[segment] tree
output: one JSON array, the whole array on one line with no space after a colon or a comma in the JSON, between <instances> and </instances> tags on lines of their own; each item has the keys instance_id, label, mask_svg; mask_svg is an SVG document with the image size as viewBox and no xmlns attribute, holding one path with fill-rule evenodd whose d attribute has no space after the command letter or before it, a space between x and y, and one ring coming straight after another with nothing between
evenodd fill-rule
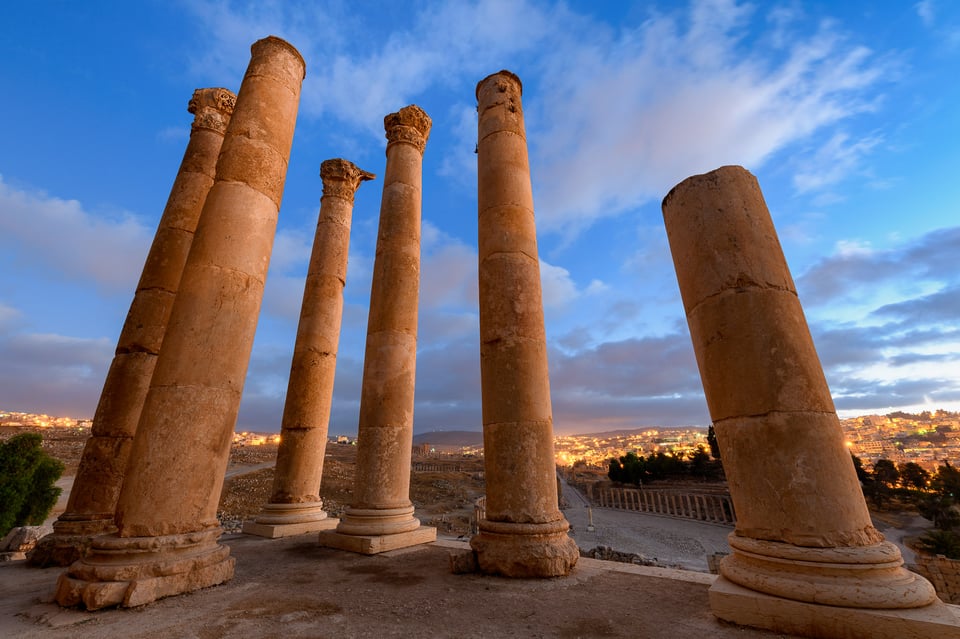
<instances>
[{"instance_id":1,"label":"tree","mask_svg":"<svg viewBox=\"0 0 960 639\"><path fill-rule=\"evenodd\" d=\"M880 459L874 464L873 473L873 479L888 488L893 488L898 482L900 478L900 474L896 466L892 461L885 459Z\"/></svg>"},{"instance_id":2,"label":"tree","mask_svg":"<svg viewBox=\"0 0 960 639\"><path fill-rule=\"evenodd\" d=\"M63 463L49 456L42 448L42 438L39 434L28 433L15 436L0 445L0 536L6 535L13 527L42 524L59 497L61 490L55 483L64 470Z\"/></svg>"},{"instance_id":3,"label":"tree","mask_svg":"<svg viewBox=\"0 0 960 639\"><path fill-rule=\"evenodd\" d=\"M926 489L930 479L930 474L921 466L915 462L909 462L899 467L900 478L901 484L906 487L911 487L920 490Z\"/></svg>"},{"instance_id":4,"label":"tree","mask_svg":"<svg viewBox=\"0 0 960 639\"><path fill-rule=\"evenodd\" d=\"M712 424L708 427L707 437L707 441L710 449L710 453L713 458L717 460L721 460L721 453L714 427Z\"/></svg>"},{"instance_id":5,"label":"tree","mask_svg":"<svg viewBox=\"0 0 960 639\"><path fill-rule=\"evenodd\" d=\"M868 472L864 469L863 464L861 459L851 453L852 460L858 480L864 484L872 480Z\"/></svg>"}]
</instances>

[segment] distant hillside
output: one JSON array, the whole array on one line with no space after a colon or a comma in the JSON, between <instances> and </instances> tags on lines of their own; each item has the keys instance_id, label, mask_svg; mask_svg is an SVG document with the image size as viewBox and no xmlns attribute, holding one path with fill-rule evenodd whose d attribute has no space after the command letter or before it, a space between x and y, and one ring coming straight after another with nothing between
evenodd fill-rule
<instances>
[{"instance_id":1,"label":"distant hillside","mask_svg":"<svg viewBox=\"0 0 960 639\"><path fill-rule=\"evenodd\" d=\"M671 426L667 427L659 426L647 426L634 429L625 429L610 431L585 433L569 435L571 437L592 437L600 439L639 435L649 430L658 430L661 434L680 433L688 431L700 431L705 433L707 430L707 426Z\"/></svg>"},{"instance_id":2,"label":"distant hillside","mask_svg":"<svg viewBox=\"0 0 960 639\"><path fill-rule=\"evenodd\" d=\"M481 446L483 443L483 435L481 431L467 431L455 430L453 431L436 431L418 434L414 436L413 440L414 444L427 444L445 446Z\"/></svg>"}]
</instances>

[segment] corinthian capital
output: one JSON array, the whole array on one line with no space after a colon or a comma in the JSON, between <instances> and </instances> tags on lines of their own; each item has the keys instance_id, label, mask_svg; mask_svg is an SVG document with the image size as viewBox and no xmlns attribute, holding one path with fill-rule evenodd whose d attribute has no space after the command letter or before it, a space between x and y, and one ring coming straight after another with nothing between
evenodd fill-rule
<instances>
[{"instance_id":1,"label":"corinthian capital","mask_svg":"<svg viewBox=\"0 0 960 639\"><path fill-rule=\"evenodd\" d=\"M352 203L356 191L362 182L375 179L375 174L362 170L351 162L340 158L323 161L320 170L320 176L323 182L323 197L329 196L338 197Z\"/></svg>"},{"instance_id":2,"label":"corinthian capital","mask_svg":"<svg viewBox=\"0 0 960 639\"><path fill-rule=\"evenodd\" d=\"M388 115L384 119L384 125L389 146L394 143L407 143L416 147L422 155L425 148L432 124L431 118L419 107L415 105L410 105Z\"/></svg>"},{"instance_id":3,"label":"corinthian capital","mask_svg":"<svg viewBox=\"0 0 960 639\"><path fill-rule=\"evenodd\" d=\"M227 89L221 88L196 89L188 105L188 112L195 115L191 130L201 128L212 130L224 135L235 105L236 95Z\"/></svg>"}]
</instances>

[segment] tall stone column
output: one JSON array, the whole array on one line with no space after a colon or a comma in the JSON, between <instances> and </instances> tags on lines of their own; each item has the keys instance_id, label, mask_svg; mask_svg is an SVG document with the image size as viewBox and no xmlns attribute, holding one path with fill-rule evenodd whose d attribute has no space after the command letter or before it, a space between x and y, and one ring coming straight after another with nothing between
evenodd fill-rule
<instances>
[{"instance_id":1,"label":"tall stone column","mask_svg":"<svg viewBox=\"0 0 960 639\"><path fill-rule=\"evenodd\" d=\"M710 590L711 607L717 617L737 623L808 636L881 637L960 636L958 621L937 599L930 583L905 569L899 552L872 525L798 297L757 180L741 167L729 166L682 181L663 200L663 213L686 315L710 413L723 454L723 462L737 516L736 530L728 538L733 552L720 563L720 578Z\"/></svg>"},{"instance_id":2,"label":"tall stone column","mask_svg":"<svg viewBox=\"0 0 960 639\"><path fill-rule=\"evenodd\" d=\"M323 183L323 195L307 277L281 427L281 437L271 499L254 521L245 522L243 529L245 533L274 538L334 528L340 520L329 518L322 508L320 489L334 384L337 350L340 333L354 195L362 182L376 177L341 158L322 162L320 173Z\"/></svg>"},{"instance_id":3,"label":"tall stone column","mask_svg":"<svg viewBox=\"0 0 960 639\"><path fill-rule=\"evenodd\" d=\"M481 572L517 577L549 577L569 574L579 555L576 543L567 534L569 525L558 508L553 429L541 287L532 191L521 101L522 82L510 71L501 71L482 80L477 86L479 123L478 136L479 285L481 383L487 498L486 519L480 522L480 533L471 540Z\"/></svg>"},{"instance_id":4,"label":"tall stone column","mask_svg":"<svg viewBox=\"0 0 960 639\"><path fill-rule=\"evenodd\" d=\"M371 554L432 541L436 538L436 528L422 526L413 515L414 508L409 498L412 446L420 261L422 159L431 124L429 116L417 106L411 105L385 117L387 156L371 294L361 396L355 484L352 502L335 531L320 532L320 545Z\"/></svg>"},{"instance_id":5,"label":"tall stone column","mask_svg":"<svg viewBox=\"0 0 960 639\"><path fill-rule=\"evenodd\" d=\"M205 199L214 179L217 159L235 102L235 95L224 88L196 89L187 110L194 115L190 138L146 261L111 363L65 511L54 524L54 533L43 538L30 557L31 563L43 566L57 565L66 566L80 558L94 536L115 531L114 513L122 484L131 445L166 329L172 306Z\"/></svg>"},{"instance_id":6,"label":"tall stone column","mask_svg":"<svg viewBox=\"0 0 960 639\"><path fill-rule=\"evenodd\" d=\"M117 508L117 533L94 538L89 555L73 564L59 579L55 599L63 606L84 605L90 610L114 605L137 606L159 598L221 583L232 577L234 561L227 547L216 543L222 531L215 517L262 297L292 141L305 64L299 53L285 41L271 37L255 42L218 161L215 181L205 202L140 419Z\"/></svg>"}]
</instances>

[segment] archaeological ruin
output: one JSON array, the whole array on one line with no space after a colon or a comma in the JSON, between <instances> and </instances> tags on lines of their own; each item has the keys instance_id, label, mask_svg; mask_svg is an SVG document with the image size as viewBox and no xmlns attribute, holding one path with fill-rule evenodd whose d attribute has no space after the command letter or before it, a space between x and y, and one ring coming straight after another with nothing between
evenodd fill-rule
<instances>
[{"instance_id":1,"label":"archaeological ruin","mask_svg":"<svg viewBox=\"0 0 960 639\"><path fill-rule=\"evenodd\" d=\"M720 577L709 590L713 614L727 621L805 636L890 638L960 636L954 613L938 600L931 583L904 568L899 549L874 528L845 444L834 406L788 267L757 180L741 167L729 166L682 181L663 199L663 215L693 345L711 418L724 454L724 466L737 515L736 530L728 537L732 553L720 563Z\"/></svg>"},{"instance_id":2,"label":"archaeological ruin","mask_svg":"<svg viewBox=\"0 0 960 639\"><path fill-rule=\"evenodd\" d=\"M318 531L336 527L339 521L328 517L319 494L332 400L342 314L354 196L362 181L373 180L375 176L342 159L332 159L322 162L320 173L323 184L321 207L308 269L281 427L281 442L278 450L272 497L254 521L245 522L243 532L272 538Z\"/></svg>"},{"instance_id":3,"label":"archaeological ruin","mask_svg":"<svg viewBox=\"0 0 960 639\"><path fill-rule=\"evenodd\" d=\"M207 194L214 181L217 159L235 103L235 95L223 88L196 89L187 110L194 115L189 141L146 261L103 387L91 430L65 511L54 524L54 534L45 537L31 555L31 562L41 566L52 565L67 566L80 558L94 536L115 532L114 515L131 447L187 257Z\"/></svg>"},{"instance_id":4,"label":"archaeological ruin","mask_svg":"<svg viewBox=\"0 0 960 639\"><path fill-rule=\"evenodd\" d=\"M384 122L387 140L387 155L370 301L361 394L355 483L352 501L335 530L320 532L320 545L369 554L430 542L436 539L436 528L421 525L414 515L414 507L409 497L412 447L420 268L422 159L432 124L430 117L414 104L386 116Z\"/></svg>"},{"instance_id":5,"label":"archaeological ruin","mask_svg":"<svg viewBox=\"0 0 960 639\"><path fill-rule=\"evenodd\" d=\"M514 577L554 577L568 574L580 556L575 541L568 536L568 523L558 508L552 415L540 275L531 184L519 78L506 70L483 79L477 86L478 116L478 237L481 382L486 481L486 518L479 523L480 532L471 539L480 571Z\"/></svg>"},{"instance_id":6,"label":"archaeological ruin","mask_svg":"<svg viewBox=\"0 0 960 639\"><path fill-rule=\"evenodd\" d=\"M234 577L236 559L222 540L217 509L272 250L306 66L296 48L272 35L256 42L237 96L223 89L198 89L189 105L195 116L191 137L118 344L67 509L41 547L35 563L69 565L56 582L54 599L61 607L133 607L227 582ZM619 489L598 495L602 505L728 523L737 520L717 578L697 574L715 618L736 624L807 637L881 638L960 637L960 611L941 602L929 582L904 568L900 552L873 527L842 437L833 402L787 265L758 183L745 169L730 166L680 182L662 201L664 221L707 403L723 451L732 504L719 496ZM419 295L423 157L433 121L422 108L411 104L383 118L387 144L363 372L355 482L350 506L338 521L323 510L320 489L341 323L354 194L373 175L340 158L321 164L323 192L290 371L272 497L243 531L274 547L307 532L317 553L373 555L434 542L437 532L416 519L410 493ZM490 589L517 583L486 577L561 578L539 584L570 583L585 569L558 500L552 410L532 186L519 78L504 69L476 85L477 111L479 334L486 492L478 532L452 555L453 572L476 571ZM305 572L324 572L323 563L304 560Z\"/></svg>"}]
</instances>

